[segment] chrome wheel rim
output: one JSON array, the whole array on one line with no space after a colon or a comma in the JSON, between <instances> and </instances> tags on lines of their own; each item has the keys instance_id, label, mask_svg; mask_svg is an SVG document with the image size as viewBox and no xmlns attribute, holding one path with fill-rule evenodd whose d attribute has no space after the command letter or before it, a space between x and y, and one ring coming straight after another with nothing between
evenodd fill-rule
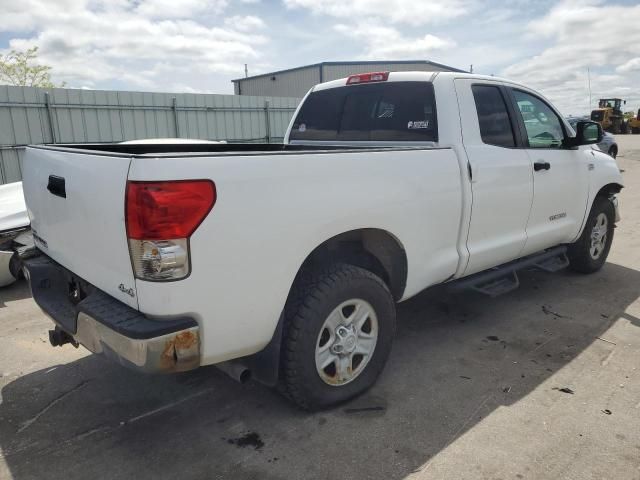
<instances>
[{"instance_id":1,"label":"chrome wheel rim","mask_svg":"<svg viewBox=\"0 0 640 480\"><path fill-rule=\"evenodd\" d=\"M372 306L367 302L361 299L351 299L342 303L331 312L323 324L316 342L315 357L316 369L321 379L327 384L333 386L340 386L345 385L356 379L364 370L372 357L377 343L379 328L376 314Z\"/></svg>"},{"instance_id":2,"label":"chrome wheel rim","mask_svg":"<svg viewBox=\"0 0 640 480\"><path fill-rule=\"evenodd\" d=\"M599 259L605 249L608 233L608 221L607 217L604 213L600 213L596 218L596 220L591 232L590 256L595 260Z\"/></svg>"}]
</instances>

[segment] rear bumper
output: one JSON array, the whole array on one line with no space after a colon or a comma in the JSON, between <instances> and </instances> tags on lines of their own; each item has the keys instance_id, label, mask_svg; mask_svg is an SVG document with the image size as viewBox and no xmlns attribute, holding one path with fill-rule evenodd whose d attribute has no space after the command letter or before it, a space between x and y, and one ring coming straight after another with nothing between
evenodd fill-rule
<instances>
[{"instance_id":1,"label":"rear bumper","mask_svg":"<svg viewBox=\"0 0 640 480\"><path fill-rule=\"evenodd\" d=\"M185 317L162 320L153 320L103 292L72 273L46 256L42 255L25 261L25 274L29 281L34 299L39 306L59 327L92 352L102 354L123 365L138 370L151 373L167 373L194 369L200 365L200 337L198 324L193 319Z\"/></svg>"}]
</instances>

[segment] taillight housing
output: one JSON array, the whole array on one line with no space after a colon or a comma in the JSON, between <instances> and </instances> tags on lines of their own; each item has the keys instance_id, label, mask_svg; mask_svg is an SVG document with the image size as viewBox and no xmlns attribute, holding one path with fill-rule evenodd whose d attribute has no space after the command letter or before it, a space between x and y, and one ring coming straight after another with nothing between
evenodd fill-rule
<instances>
[{"instance_id":1,"label":"taillight housing","mask_svg":"<svg viewBox=\"0 0 640 480\"><path fill-rule=\"evenodd\" d=\"M128 181L127 186L125 208L125 217L130 256L135 276L139 279L153 281L164 281L177 280L187 277L190 273L190 250L189 239L214 206L216 199L216 186L211 180L181 180L177 181Z\"/></svg>"},{"instance_id":2,"label":"taillight housing","mask_svg":"<svg viewBox=\"0 0 640 480\"><path fill-rule=\"evenodd\" d=\"M387 81L389 76L389 71L385 72L374 72L358 74L352 75L347 78L347 85L385 81Z\"/></svg>"}]
</instances>

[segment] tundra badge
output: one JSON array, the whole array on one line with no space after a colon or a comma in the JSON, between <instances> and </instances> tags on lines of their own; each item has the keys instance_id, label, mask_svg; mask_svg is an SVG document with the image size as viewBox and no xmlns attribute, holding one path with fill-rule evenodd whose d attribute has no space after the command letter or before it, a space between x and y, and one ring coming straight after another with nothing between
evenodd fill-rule
<instances>
[{"instance_id":1,"label":"tundra badge","mask_svg":"<svg viewBox=\"0 0 640 480\"><path fill-rule=\"evenodd\" d=\"M551 216L549 218L550 221L558 220L559 219L564 218L567 216L566 212L562 212Z\"/></svg>"}]
</instances>

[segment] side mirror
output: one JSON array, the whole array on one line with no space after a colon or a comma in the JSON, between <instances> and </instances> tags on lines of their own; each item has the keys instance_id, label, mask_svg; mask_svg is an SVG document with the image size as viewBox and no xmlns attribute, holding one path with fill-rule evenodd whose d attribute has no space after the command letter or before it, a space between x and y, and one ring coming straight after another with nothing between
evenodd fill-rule
<instances>
[{"instance_id":1,"label":"side mirror","mask_svg":"<svg viewBox=\"0 0 640 480\"><path fill-rule=\"evenodd\" d=\"M571 147L575 147L583 145L588 145L600 143L603 138L603 131L599 123L588 121L579 121L576 125L576 138L568 138L566 142L567 146Z\"/></svg>"}]
</instances>

